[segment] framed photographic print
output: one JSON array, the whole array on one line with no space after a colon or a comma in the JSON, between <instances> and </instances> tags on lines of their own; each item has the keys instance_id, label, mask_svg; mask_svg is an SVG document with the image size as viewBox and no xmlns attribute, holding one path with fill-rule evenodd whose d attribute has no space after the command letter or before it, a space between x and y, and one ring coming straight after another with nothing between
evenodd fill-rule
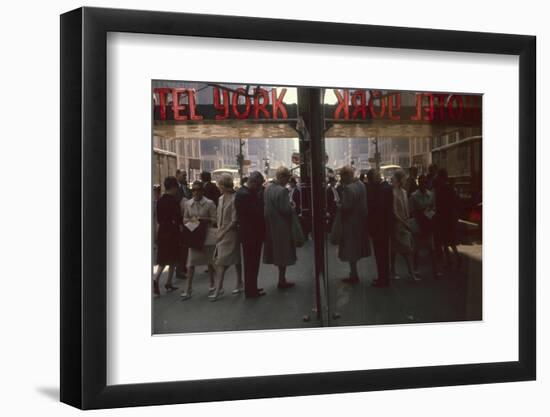
<instances>
[{"instance_id":1,"label":"framed photographic print","mask_svg":"<svg viewBox=\"0 0 550 417\"><path fill-rule=\"evenodd\" d=\"M535 171L535 37L515 35L145 11L82 8L61 15L61 401L85 409L531 380L536 376Z\"/></svg>"}]
</instances>

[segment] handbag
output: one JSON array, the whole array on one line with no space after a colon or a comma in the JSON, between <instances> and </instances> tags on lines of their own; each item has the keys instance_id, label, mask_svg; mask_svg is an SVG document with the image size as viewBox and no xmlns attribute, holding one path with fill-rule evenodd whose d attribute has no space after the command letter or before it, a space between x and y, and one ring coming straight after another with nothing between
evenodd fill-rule
<instances>
[{"instance_id":1,"label":"handbag","mask_svg":"<svg viewBox=\"0 0 550 417\"><path fill-rule=\"evenodd\" d=\"M292 238L294 243L296 247L302 247L305 243L305 237L297 215L294 211L291 217L291 226Z\"/></svg>"},{"instance_id":2,"label":"handbag","mask_svg":"<svg viewBox=\"0 0 550 417\"><path fill-rule=\"evenodd\" d=\"M184 230L182 234L183 245L190 248L201 250L205 244L205 240L208 227L205 223L201 222L191 231L186 225L183 230Z\"/></svg>"}]
</instances>

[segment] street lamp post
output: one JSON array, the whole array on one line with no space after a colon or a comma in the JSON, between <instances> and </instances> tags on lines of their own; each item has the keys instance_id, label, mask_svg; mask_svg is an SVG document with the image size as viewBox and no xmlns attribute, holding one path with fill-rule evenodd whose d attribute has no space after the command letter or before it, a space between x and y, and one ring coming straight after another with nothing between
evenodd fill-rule
<instances>
[{"instance_id":1,"label":"street lamp post","mask_svg":"<svg viewBox=\"0 0 550 417\"><path fill-rule=\"evenodd\" d=\"M264 162L264 172L267 178L269 172L270 166L270 162L269 158L265 157L262 159Z\"/></svg>"},{"instance_id":2,"label":"street lamp post","mask_svg":"<svg viewBox=\"0 0 550 417\"><path fill-rule=\"evenodd\" d=\"M381 170L380 169L380 160L381 158L378 146L378 137L376 137L374 138L375 150L375 166L377 171Z\"/></svg>"},{"instance_id":3,"label":"street lamp post","mask_svg":"<svg viewBox=\"0 0 550 417\"><path fill-rule=\"evenodd\" d=\"M240 138L239 139L239 153L237 156L237 160L238 168L240 183L242 183L243 177L243 170L244 162L243 147L245 143L245 141Z\"/></svg>"}]
</instances>

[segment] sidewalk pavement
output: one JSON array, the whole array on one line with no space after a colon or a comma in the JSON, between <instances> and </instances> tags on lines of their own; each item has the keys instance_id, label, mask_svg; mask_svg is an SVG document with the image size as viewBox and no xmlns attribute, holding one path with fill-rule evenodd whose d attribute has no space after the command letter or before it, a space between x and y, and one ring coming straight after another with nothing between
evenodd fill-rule
<instances>
[{"instance_id":1,"label":"sidewalk pavement","mask_svg":"<svg viewBox=\"0 0 550 417\"><path fill-rule=\"evenodd\" d=\"M429 257L421 255L419 272L423 278L420 282L406 279L406 267L398 255L396 270L403 278L399 280L392 280L390 288L374 288L370 286L372 280L376 278L376 264L373 256L361 260L358 266L361 283L355 285L345 284L340 280L349 274L347 265L336 258L336 247L330 245L327 250L328 260L327 317L329 326L393 324L481 320L481 245L477 243L459 245L462 262L460 270L455 267L444 270L444 277L436 279L432 276ZM236 283L235 268L228 269L224 282L225 296L214 303L207 298L209 282L205 267L197 267L193 283L193 298L182 302L180 294L184 289L187 281L175 279L174 284L180 289L168 294L164 290L166 271L160 281L161 296L153 300L153 334L160 334L242 330L285 329L319 327L324 324L317 319L315 289L313 274L313 251L312 242L308 241L305 246L297 250L298 262L287 269L287 280L297 283L295 287L284 290L277 289L277 267L261 264L258 286L264 288L267 295L249 300L242 294L236 295L230 294Z\"/></svg>"}]
</instances>

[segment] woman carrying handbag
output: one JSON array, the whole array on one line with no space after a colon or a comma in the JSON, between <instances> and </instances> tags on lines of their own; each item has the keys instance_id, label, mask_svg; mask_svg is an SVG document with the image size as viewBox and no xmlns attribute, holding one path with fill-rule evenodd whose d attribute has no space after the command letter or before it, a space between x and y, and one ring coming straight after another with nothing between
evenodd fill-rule
<instances>
[{"instance_id":1,"label":"woman carrying handbag","mask_svg":"<svg viewBox=\"0 0 550 417\"><path fill-rule=\"evenodd\" d=\"M204 265L208 265L209 279L209 292L213 292L215 288L213 258L215 246L216 229L214 227L216 220L216 206L212 201L204 197L204 184L200 181L195 181L192 185L192 190L193 198L185 203L184 218L183 216L184 227L193 232L200 227L205 228L203 247L200 247L200 242L193 242L189 250L188 263L188 278L186 291L181 294L182 300L186 300L192 297L192 286L195 269L195 266Z\"/></svg>"}]
</instances>

